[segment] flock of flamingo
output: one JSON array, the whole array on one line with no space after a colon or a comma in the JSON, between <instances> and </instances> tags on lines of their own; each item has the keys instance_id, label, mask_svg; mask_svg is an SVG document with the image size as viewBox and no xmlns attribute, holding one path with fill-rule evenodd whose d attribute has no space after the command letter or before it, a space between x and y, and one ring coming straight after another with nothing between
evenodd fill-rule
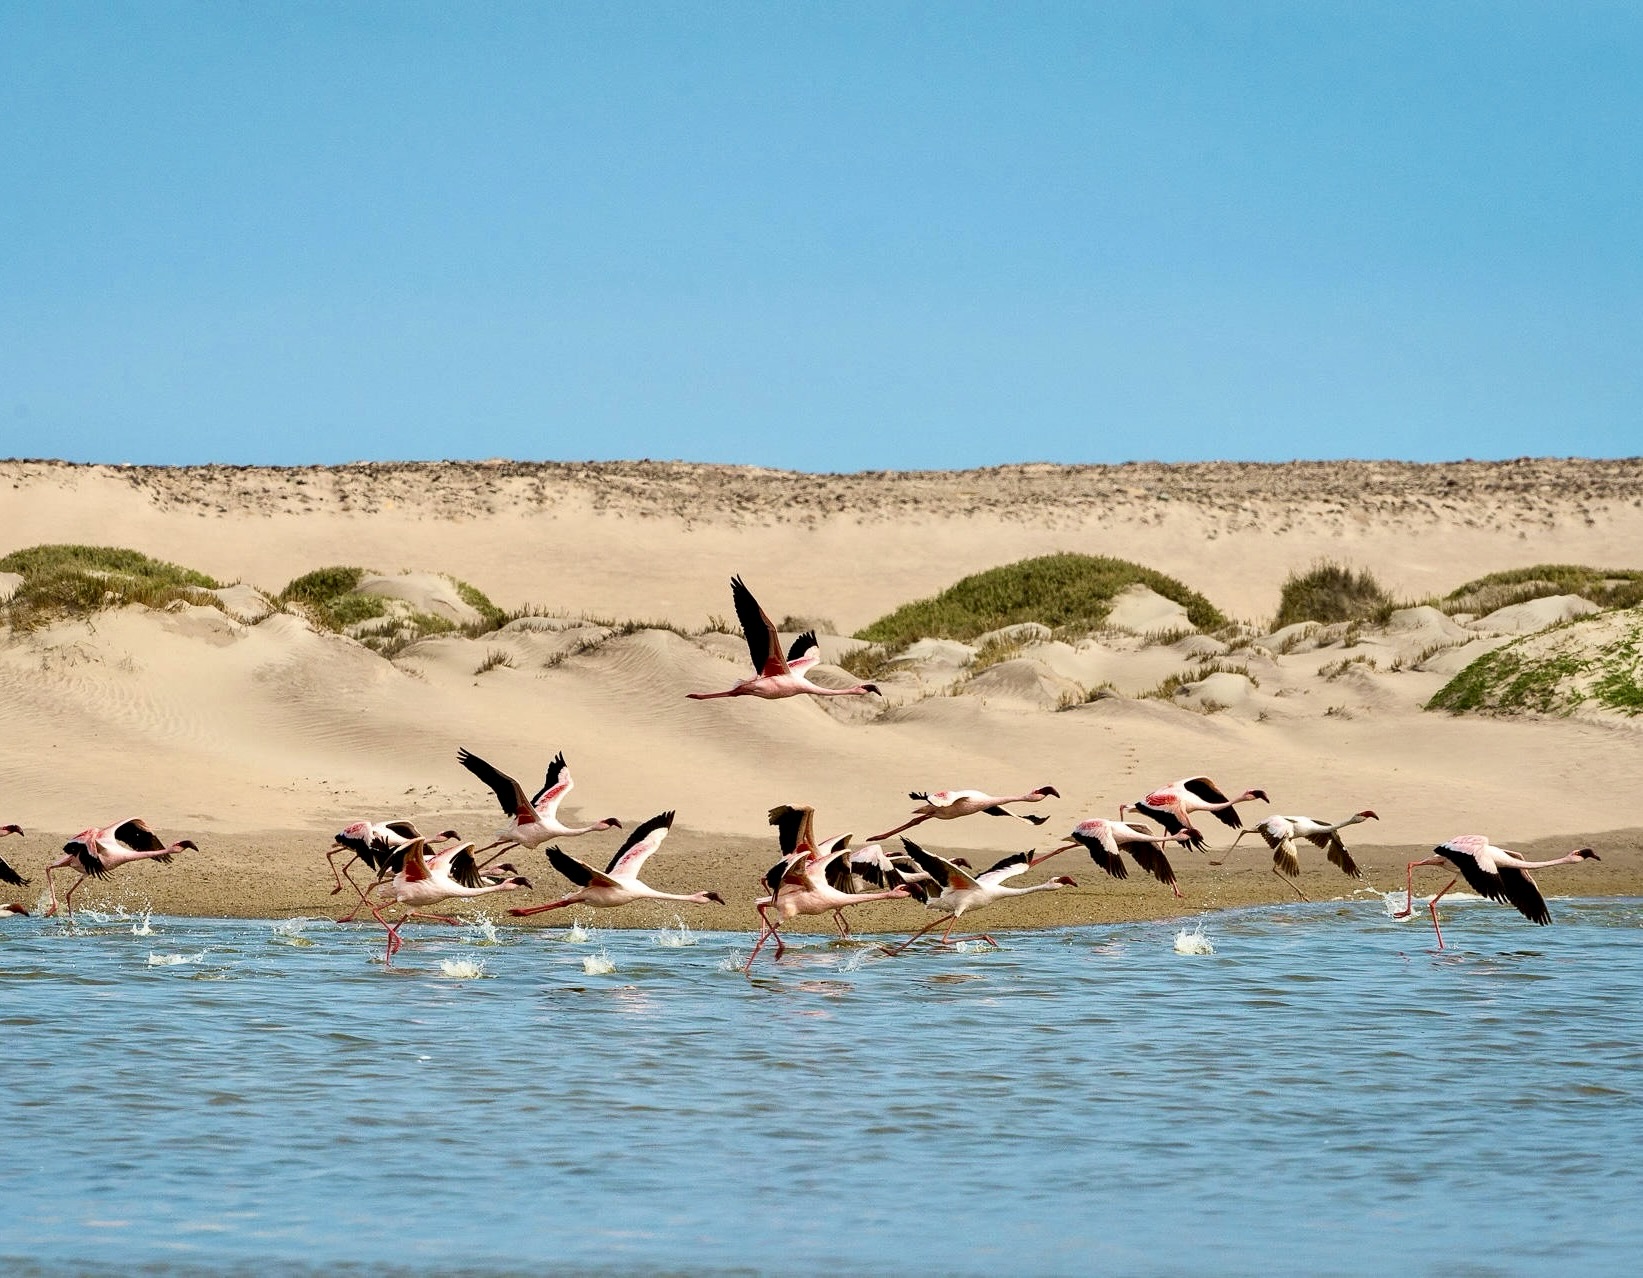
<instances>
[{"instance_id":1,"label":"flock of flamingo","mask_svg":"<svg viewBox=\"0 0 1643 1278\"><path fill-rule=\"evenodd\" d=\"M1182 897L1166 848L1173 844L1204 853L1208 845L1191 817L1207 813L1238 832L1228 852L1251 832L1273 852L1273 873L1300 895L1298 840L1313 844L1348 877L1362 877L1339 832L1378 815L1367 808L1334 823L1297 815L1273 815L1246 829L1235 806L1269 799L1262 789L1247 789L1233 797L1203 775L1160 786L1135 803L1120 805L1116 821L1095 817L1078 822L1052 850L1011 854L979 873L963 857L942 858L902 833L926 822L987 814L1043 825L1049 817L1009 811L1009 807L1060 797L1053 785L1006 797L965 789L912 793L918 805L908 819L852 850L850 834L817 839L812 807L783 805L769 811L781 856L763 877L764 893L753 902L762 924L745 971L772 940L777 961L785 950L781 926L796 917L832 915L842 936L850 936L844 909L871 901L913 899L935 912L936 918L884 952L898 955L939 926L941 945L972 939L997 944L986 933L953 937L959 919L1002 899L1078 885L1066 874L1024 887L1011 881L1055 856L1082 846L1099 869L1115 879L1127 879L1125 853L1146 873ZM606 909L644 900L725 905L718 892L668 893L644 884L640 873L672 828L675 813L667 810L636 825L603 869L565 853L554 841L622 827L614 816L577 827L564 823L557 813L573 784L563 753L555 756L537 793L465 748L457 762L491 790L509 821L483 848L462 840L454 829L424 837L410 821L356 822L338 833L328 854L337 894L351 885L360 902L341 922L367 909L386 932L386 966L401 947L400 926L411 919L458 925L460 918L428 909L441 902L533 887L512 863L498 861L511 850L545 848L548 864L574 888L545 904L509 909L521 918L575 905ZM1513 906L1536 925L1552 921L1545 901L1528 870L1599 859L1590 847L1548 860L1535 862L1466 833L1436 845L1431 856L1407 864L1404 918L1413 911L1413 869L1442 865L1455 874L1427 903L1440 950L1444 947L1437 902L1463 879L1480 896ZM815 633L802 634L784 655L775 626L738 576L731 583L734 604L756 673L726 690L686 694L692 699L875 695L880 690L870 682L837 689L811 684L805 676L820 658ZM78 833L45 869L51 900L48 917L62 908L71 920L74 894L88 878L102 879L120 865L145 859L168 864L177 853L198 848L189 838L167 844L139 818ZM22 886L30 882L0 858L0 883ZM53 873L60 869L79 873L60 901ZM1160 834L1124 819L1132 811L1162 826ZM349 872L360 862L374 875L362 886ZM18 825L0 826L0 837L24 834ZM13 902L0 912L28 913ZM884 846L899 835L899 850ZM335 857L352 854L339 869Z\"/></svg>"}]
</instances>

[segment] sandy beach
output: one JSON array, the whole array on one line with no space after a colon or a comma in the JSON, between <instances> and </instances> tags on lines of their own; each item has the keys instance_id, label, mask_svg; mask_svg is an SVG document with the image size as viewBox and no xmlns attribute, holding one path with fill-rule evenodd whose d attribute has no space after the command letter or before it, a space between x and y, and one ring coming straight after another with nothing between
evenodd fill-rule
<instances>
[{"instance_id":1,"label":"sandy beach","mask_svg":"<svg viewBox=\"0 0 1643 1278\"><path fill-rule=\"evenodd\" d=\"M684 910L691 926L751 929L756 879L775 857L765 812L779 802L814 805L820 834L854 831L858 843L909 813L908 791L970 786L1005 795L1053 783L1044 827L980 816L912 831L927 848L977 861L1051 843L1084 816L1111 816L1155 785L1202 772L1233 789L1265 788L1274 803L1243 808L1246 823L1276 811L1337 818L1367 806L1381 817L1350 832L1362 884L1307 855L1300 885L1314 900L1403 887L1403 865L1454 834L1477 831L1533 857L1590 844L1603 860L1544 873L1546 895L1643 894L1643 725L1619 713L1491 717L1421 709L1466 662L1530 621L1444 618L1433 609L1402 609L1385 626L1281 642L1265 631L1286 575L1324 557L1367 569L1412 605L1487 573L1549 562L1632 568L1643 561L1643 461L1529 461L1422 466L1394 463L1019 466L968 472L821 476L677 463L436 463L299 469L87 467L47 461L0 461L0 554L50 542L123 546L245 586L227 607L121 608L0 634L0 820L25 827L0 853L34 883L12 896L34 907L46 864L76 830L140 814L161 835L199 843L170 866L125 866L81 898L184 914L266 917L330 913L339 905L323 855L343 824L400 817L485 840L502 822L492 798L455 760L464 746L536 786L554 753L564 751L577 782L566 811L584 820L615 813L628 826L667 808L679 818L646 877L664 890L718 889L732 904ZM741 638L704 630L731 614L728 578L742 574L773 617L820 630L825 663L859 646L847 636L883 614L985 568L1060 550L1115 556L1170 574L1200 592L1254 636L1237 648L1159 620L1081 640L1016 634L1011 657L980 669L959 647L932 646L883 678L885 697L767 703L686 701L684 692L725 687L748 672ZM990 910L987 927L1151 918L1296 898L1253 837L1217 867L1232 832L1208 822L1211 854L1176 853L1184 900L1142 875L1112 881L1079 849L1049 863L1081 885ZM439 573L471 583L503 609L533 613L487 635L433 635L387 657L298 614L259 606L301 573L339 563L367 568L432 608ZM860 910L858 929L901 931L924 921L917 906L893 903ZM564 889L539 852L512 858L538 885L504 903L537 903ZM1239 666L1162 697L1145 693L1209 660ZM602 864L621 838L611 831L567 842L567 851ZM652 905L604 916L614 925L671 923L673 911ZM818 682L852 680L824 663Z\"/></svg>"}]
</instances>

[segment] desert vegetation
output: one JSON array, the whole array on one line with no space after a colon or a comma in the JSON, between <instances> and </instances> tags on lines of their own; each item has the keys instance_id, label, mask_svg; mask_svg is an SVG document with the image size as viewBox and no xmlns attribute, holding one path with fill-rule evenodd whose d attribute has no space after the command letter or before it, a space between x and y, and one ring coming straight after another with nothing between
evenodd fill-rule
<instances>
[{"instance_id":1,"label":"desert vegetation","mask_svg":"<svg viewBox=\"0 0 1643 1278\"><path fill-rule=\"evenodd\" d=\"M1271 624L1273 632L1300 622L1335 623L1370 620L1383 622L1398 605L1371 572L1330 561L1320 561L1304 572L1290 574L1282 587L1279 609Z\"/></svg>"},{"instance_id":2,"label":"desert vegetation","mask_svg":"<svg viewBox=\"0 0 1643 1278\"><path fill-rule=\"evenodd\" d=\"M18 574L24 579L0 610L0 617L15 630L27 630L69 617L87 616L99 610L134 604L160 609L176 601L220 606L220 599L210 593L221 585L206 574L125 548L47 543L19 550L0 558L0 572Z\"/></svg>"}]
</instances>

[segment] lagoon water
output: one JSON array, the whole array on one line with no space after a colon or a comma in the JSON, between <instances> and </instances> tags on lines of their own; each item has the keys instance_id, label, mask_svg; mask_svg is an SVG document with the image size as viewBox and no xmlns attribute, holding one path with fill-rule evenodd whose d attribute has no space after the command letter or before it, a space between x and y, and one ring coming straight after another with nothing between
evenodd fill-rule
<instances>
[{"instance_id":1,"label":"lagoon water","mask_svg":"<svg viewBox=\"0 0 1643 1278\"><path fill-rule=\"evenodd\" d=\"M411 927L393 970L382 968L380 928L268 922L78 916L74 927L26 917L0 922L0 1269L9 1274L72 1272L1081 1273L1634 1273L1643 1241L1643 901L1554 901L1555 926L1537 929L1498 905L1446 901L1443 953L1422 914L1397 923L1379 898L1213 915L1196 945L1173 923L1004 934L1000 950L918 951L890 960L871 947L801 937L783 962L740 975L750 934Z\"/></svg>"}]
</instances>

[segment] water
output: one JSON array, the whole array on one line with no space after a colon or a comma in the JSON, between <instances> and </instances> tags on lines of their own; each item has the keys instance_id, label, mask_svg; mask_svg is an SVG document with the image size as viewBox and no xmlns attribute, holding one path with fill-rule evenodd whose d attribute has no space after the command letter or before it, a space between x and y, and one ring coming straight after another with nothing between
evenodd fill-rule
<instances>
[{"instance_id":1,"label":"water","mask_svg":"<svg viewBox=\"0 0 1643 1278\"><path fill-rule=\"evenodd\" d=\"M1459 902L1444 912L1449 950L1437 954L1425 916L1396 923L1377 899L1219 914L1178 954L1178 922L1004 935L1004 948L880 957L874 949L802 937L781 964L739 973L752 936L655 931L442 929L413 925L391 971L376 927L158 918L0 922L0 1269L7 1273L217 1272L946 1273L1632 1273L1643 1250L1643 932L1643 901L1557 901L1547 930L1491 904Z\"/></svg>"}]
</instances>

